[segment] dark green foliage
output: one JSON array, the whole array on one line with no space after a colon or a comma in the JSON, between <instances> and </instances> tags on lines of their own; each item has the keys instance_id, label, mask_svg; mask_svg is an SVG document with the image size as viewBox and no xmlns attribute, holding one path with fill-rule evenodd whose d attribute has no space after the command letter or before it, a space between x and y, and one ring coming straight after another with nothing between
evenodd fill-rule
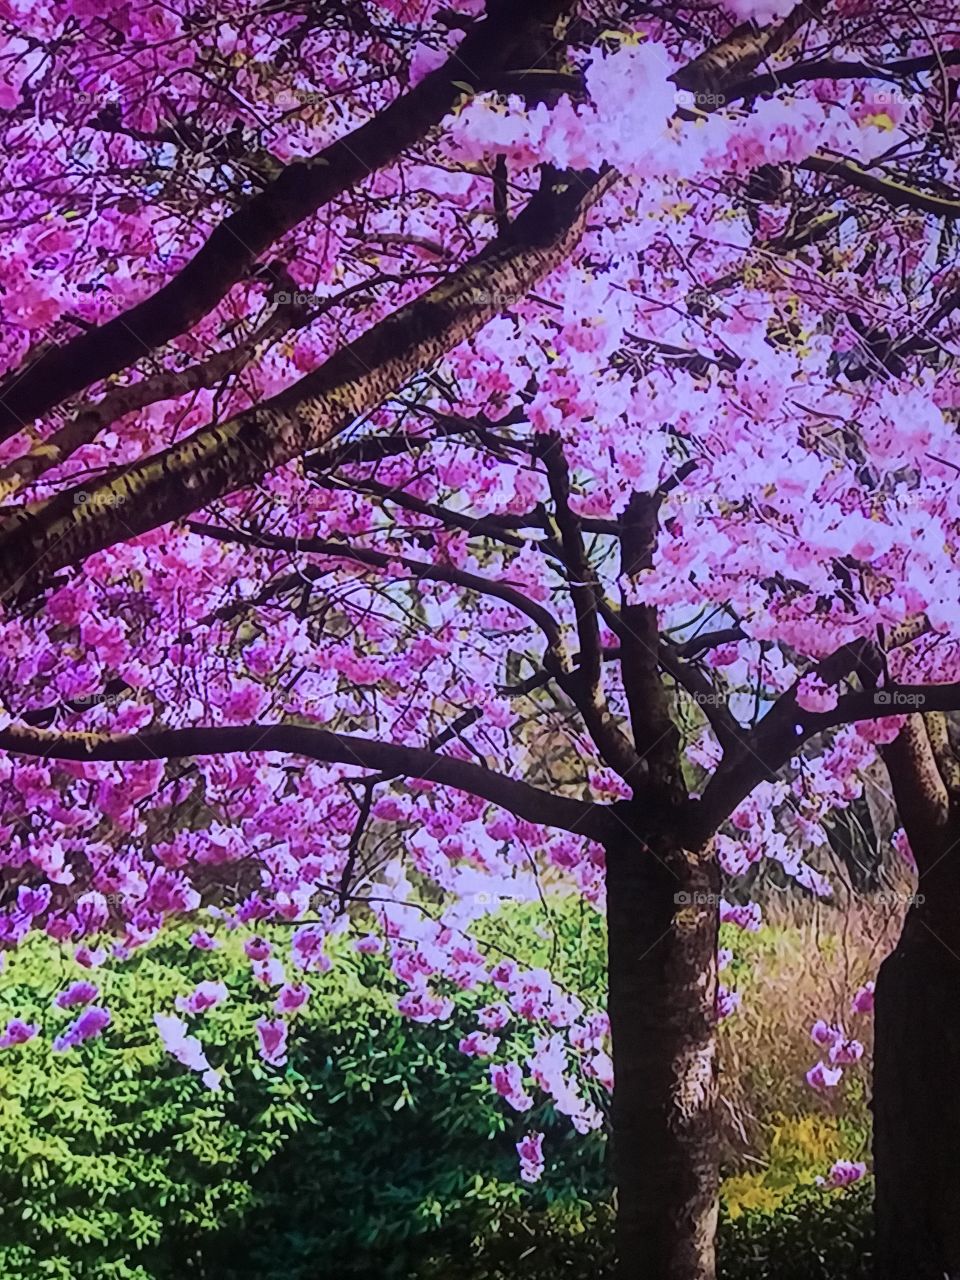
<instances>
[{"instance_id":1,"label":"dark green foliage","mask_svg":"<svg viewBox=\"0 0 960 1280\"><path fill-rule=\"evenodd\" d=\"M604 1280L612 1255L612 1215L603 1134L580 1136L545 1104L519 1116L489 1091L486 1064L460 1055L456 1040L476 1026L473 995L460 996L453 1026L416 1026L395 1014L396 990L381 960L346 953L330 974L309 977L314 994L291 1035L290 1065L280 1072L266 1068L256 1055L252 1024L269 1006L269 995L252 982L236 941L208 955L175 938L111 973L96 973L114 1022L103 1037L63 1056L51 1053L50 1040L71 1015L51 1009L52 996L82 973L42 938L7 959L0 1018L18 1015L44 1024L43 1038L0 1053L0 1279L11 1280L355 1280ZM862 1186L840 1193L799 1191L776 1213L749 1212L722 1226L721 1280L864 1280L869 1230L869 1189ZM222 979L231 991L228 1002L193 1022L213 1064L224 1069L229 1083L216 1095L163 1051L151 1018L202 979ZM602 937L579 912L553 918L567 987L593 992L602 971ZM519 1182L515 1142L532 1128L545 1132L546 1175L535 1188ZM503 923L498 939L519 953L520 937ZM543 963L539 942L527 943L526 964ZM507 1052L524 1057L520 1039Z\"/></svg>"},{"instance_id":2,"label":"dark green foliage","mask_svg":"<svg viewBox=\"0 0 960 1280\"><path fill-rule=\"evenodd\" d=\"M733 1223L722 1224L719 1249L721 1280L869 1280L871 1273L872 1224L871 1213L872 1186L865 1182L834 1193L811 1189L797 1192L774 1213L745 1212Z\"/></svg>"}]
</instances>

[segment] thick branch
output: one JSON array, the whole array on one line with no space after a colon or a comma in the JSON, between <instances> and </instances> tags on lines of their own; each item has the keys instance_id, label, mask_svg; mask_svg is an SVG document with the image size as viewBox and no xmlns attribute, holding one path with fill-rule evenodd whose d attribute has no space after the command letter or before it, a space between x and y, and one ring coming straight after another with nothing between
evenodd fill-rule
<instances>
[{"instance_id":1,"label":"thick branch","mask_svg":"<svg viewBox=\"0 0 960 1280\"><path fill-rule=\"evenodd\" d=\"M918 869L922 871L931 858L939 858L939 839L950 815L950 798L940 773L923 714L912 714L895 740L880 749L889 774L899 817L918 862Z\"/></svg>"},{"instance_id":2,"label":"thick branch","mask_svg":"<svg viewBox=\"0 0 960 1280\"><path fill-rule=\"evenodd\" d=\"M156 293L112 320L42 354L32 364L13 373L0 388L0 438L8 437L66 398L124 368L188 330L212 311L269 246L324 206L400 156L441 120L464 94L467 80L479 92L510 67L511 59L542 24L551 23L569 7L569 0L527 0L520 9L502 0L490 0L487 18L468 33L449 60L363 125L316 156L288 165L276 180L221 223L187 265Z\"/></svg>"},{"instance_id":3,"label":"thick branch","mask_svg":"<svg viewBox=\"0 0 960 1280\"><path fill-rule=\"evenodd\" d=\"M61 733L12 726L0 731L0 750L31 757L89 762L150 760L239 753L285 753L325 763L345 764L395 775L419 778L473 794L534 823L556 827L598 840L610 819L603 807L552 794L470 762L465 762L424 749L374 741L293 724L254 725L155 730L125 736Z\"/></svg>"},{"instance_id":4,"label":"thick branch","mask_svg":"<svg viewBox=\"0 0 960 1280\"><path fill-rule=\"evenodd\" d=\"M625 603L620 608L618 631L621 642L621 671L630 713L632 731L637 752L648 764L653 789L675 804L685 799L679 756L679 733L673 721L668 693L660 674L661 647L658 612L654 605ZM652 568L659 532L659 513L663 491L650 494L634 493L622 518L621 573L625 579L636 579Z\"/></svg>"},{"instance_id":5,"label":"thick branch","mask_svg":"<svg viewBox=\"0 0 960 1280\"><path fill-rule=\"evenodd\" d=\"M826 5L826 0L803 0L779 23L761 28L751 21L741 24L724 40L675 73L672 78L679 88L710 97L717 108L726 102L726 90L739 83L786 46L809 21L819 16Z\"/></svg>"},{"instance_id":6,"label":"thick branch","mask_svg":"<svg viewBox=\"0 0 960 1280\"><path fill-rule=\"evenodd\" d=\"M199 510L213 500L259 480L265 473L319 446L402 387L416 373L435 364L449 349L469 339L500 311L502 297L521 294L568 257L581 234L590 209L614 185L615 173L572 175L543 186L506 233L417 300L398 310L330 358L324 365L273 398L219 425L202 429L172 447L97 483L65 491L44 502L14 513L0 542L0 589L22 593L55 571L99 550Z\"/></svg>"},{"instance_id":7,"label":"thick branch","mask_svg":"<svg viewBox=\"0 0 960 1280\"><path fill-rule=\"evenodd\" d=\"M887 684L880 688L868 688L841 695L834 709L824 712L808 712L797 705L795 688L784 694L758 725L742 734L738 749L718 767L697 807L696 824L700 838L707 840L760 781L772 778L796 756L804 744L826 730L861 721L931 712L960 710L960 683L936 685ZM847 672L839 671L830 683L834 683L854 668L854 659L847 656Z\"/></svg>"},{"instance_id":8,"label":"thick branch","mask_svg":"<svg viewBox=\"0 0 960 1280\"><path fill-rule=\"evenodd\" d=\"M165 371L128 386L116 387L98 401L84 406L68 421L48 438L36 444L29 452L7 464L0 472L0 493L23 488L63 462L70 455L94 440L99 432L126 415L158 402L215 386L225 378L245 367L270 342L291 329L301 327L314 317L293 305L284 305L278 309L254 332L234 347L217 352L206 360L180 370Z\"/></svg>"},{"instance_id":9,"label":"thick branch","mask_svg":"<svg viewBox=\"0 0 960 1280\"><path fill-rule=\"evenodd\" d=\"M960 217L960 199L955 195L940 195L917 188L900 177L884 175L869 171L853 160L819 153L800 163L799 168L838 179L847 185L856 187L881 197L894 208L904 207L950 219Z\"/></svg>"},{"instance_id":10,"label":"thick branch","mask_svg":"<svg viewBox=\"0 0 960 1280\"><path fill-rule=\"evenodd\" d=\"M915 57L895 60L880 65L824 58L807 63L799 63L731 85L725 94L727 102L768 94L799 83L816 80L879 79L889 82L896 82L904 78L941 67L960 65L960 50L953 49Z\"/></svg>"},{"instance_id":11,"label":"thick branch","mask_svg":"<svg viewBox=\"0 0 960 1280\"><path fill-rule=\"evenodd\" d=\"M660 665L694 700L712 728L724 752L740 742L742 731L730 711L722 694L701 669L683 658L679 647L663 642L660 649Z\"/></svg>"}]
</instances>

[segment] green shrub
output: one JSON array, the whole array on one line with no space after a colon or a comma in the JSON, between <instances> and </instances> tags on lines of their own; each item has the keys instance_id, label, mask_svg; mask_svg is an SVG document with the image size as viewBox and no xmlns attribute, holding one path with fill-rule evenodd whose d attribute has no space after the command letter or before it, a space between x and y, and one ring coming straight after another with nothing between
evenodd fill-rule
<instances>
[{"instance_id":1,"label":"green shrub","mask_svg":"<svg viewBox=\"0 0 960 1280\"><path fill-rule=\"evenodd\" d=\"M471 1011L481 995L462 997L451 1026L417 1026L395 1014L397 987L380 959L359 957L347 949L332 972L308 977L314 993L291 1036L290 1063L282 1072L265 1067L256 1054L253 1021L270 1008L270 994L254 984L235 937L220 951L198 952L181 937L146 949L122 968L94 973L114 1022L103 1036L63 1055L52 1053L50 1041L72 1014L52 1008L53 996L78 977L92 977L42 937L8 957L0 1021L14 1015L43 1024L43 1037L0 1053L0 1275L6 1280L173 1280L182 1276L219 1277L409 1276L427 1256L465 1256L506 1222L559 1205L571 1220L605 1189L602 1134L581 1138L546 1103L519 1117L491 1093L485 1063L460 1054L456 1041L477 1025ZM194 1022L210 1060L225 1071L226 1087L217 1095L165 1053L151 1018L204 978L225 981L231 998ZM519 1183L515 1141L533 1127L547 1133L548 1174L537 1188ZM537 939L530 964L547 944Z\"/></svg>"},{"instance_id":2,"label":"green shrub","mask_svg":"<svg viewBox=\"0 0 960 1280\"><path fill-rule=\"evenodd\" d=\"M51 1008L52 997L84 972L42 937L10 956L3 976L1 1021L14 1014L44 1024L44 1037L0 1053L0 1276L5 1280L314 1280L382 1277L386 1280L600 1280L609 1273L614 1244L603 1133L581 1137L545 1103L519 1117L490 1093L486 1064L460 1055L456 1040L476 1025L470 1009L480 996L462 995L451 1026L418 1026L398 1017L393 1006L398 991L381 960L345 952L331 973L308 977L314 994L295 1025L288 1067L279 1072L265 1067L256 1054L253 1021L270 1007L270 995L253 983L236 937L215 953L197 952L182 935L146 949L123 967L94 974L114 1021L102 1038L62 1055L51 1053L50 1040L71 1015ZM720 1242L722 1280L862 1280L869 1233L867 1187L834 1193L808 1187L759 1200L731 1181L738 1217L724 1216ZM595 916L569 901L553 906L554 939L537 934L521 908L496 921L496 941L531 966L548 963L569 988L596 1000L602 978L602 930ZM204 978L225 981L231 998L194 1023L212 1062L225 1070L227 1085L216 1095L164 1052L151 1018ZM818 1173L832 1147L770 1139L764 1181L795 1185L807 1164ZM545 1132L546 1175L534 1188L518 1181L515 1143L530 1128Z\"/></svg>"},{"instance_id":3,"label":"green shrub","mask_svg":"<svg viewBox=\"0 0 960 1280\"><path fill-rule=\"evenodd\" d=\"M773 1213L749 1210L733 1221L723 1221L719 1238L719 1269L722 1280L869 1280L872 1242L871 1205L872 1187L867 1181L838 1191L802 1190L795 1193Z\"/></svg>"}]
</instances>

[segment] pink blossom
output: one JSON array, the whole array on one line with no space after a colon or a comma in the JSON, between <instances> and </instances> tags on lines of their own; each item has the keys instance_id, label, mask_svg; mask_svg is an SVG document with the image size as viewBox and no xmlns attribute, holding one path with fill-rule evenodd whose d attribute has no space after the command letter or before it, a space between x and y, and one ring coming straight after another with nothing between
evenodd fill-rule
<instances>
[{"instance_id":1,"label":"pink blossom","mask_svg":"<svg viewBox=\"0 0 960 1280\"><path fill-rule=\"evenodd\" d=\"M256 1030L259 1040L258 1052L261 1058L269 1065L277 1067L283 1066L287 1061L287 1039L288 1031L287 1024L280 1019L272 1020L262 1017L255 1023Z\"/></svg>"},{"instance_id":2,"label":"pink blossom","mask_svg":"<svg viewBox=\"0 0 960 1280\"><path fill-rule=\"evenodd\" d=\"M274 1003L274 1008L277 1013L293 1013L302 1007L308 1000L310 993L310 988L304 983L287 983L280 988Z\"/></svg>"},{"instance_id":3,"label":"pink blossom","mask_svg":"<svg viewBox=\"0 0 960 1280\"><path fill-rule=\"evenodd\" d=\"M367 955L379 954L383 949L383 941L374 935L367 935L356 940L353 945L355 951L360 954Z\"/></svg>"},{"instance_id":4,"label":"pink blossom","mask_svg":"<svg viewBox=\"0 0 960 1280\"><path fill-rule=\"evenodd\" d=\"M228 993L226 986L223 982L204 981L197 985L192 993L186 997L177 997L174 1003L180 1012L194 1015L203 1013L221 1003L227 999Z\"/></svg>"},{"instance_id":5,"label":"pink blossom","mask_svg":"<svg viewBox=\"0 0 960 1280\"><path fill-rule=\"evenodd\" d=\"M303 925L294 932L291 944L294 965L308 972L327 971L331 966L331 961L324 951L327 933L321 925Z\"/></svg>"},{"instance_id":6,"label":"pink blossom","mask_svg":"<svg viewBox=\"0 0 960 1280\"><path fill-rule=\"evenodd\" d=\"M533 1098L523 1089L523 1073L518 1063L511 1062L503 1065L497 1064L490 1066L490 1080L494 1090L516 1110L522 1112L529 1110L533 1104Z\"/></svg>"},{"instance_id":7,"label":"pink blossom","mask_svg":"<svg viewBox=\"0 0 960 1280\"><path fill-rule=\"evenodd\" d=\"M500 1043L499 1038L493 1035L475 1031L460 1040L458 1046L460 1052L468 1056L479 1057L491 1056L497 1049Z\"/></svg>"},{"instance_id":8,"label":"pink blossom","mask_svg":"<svg viewBox=\"0 0 960 1280\"><path fill-rule=\"evenodd\" d=\"M277 957L271 957L265 960L252 962L251 972L255 981L265 986L279 986L285 981L285 972L283 964Z\"/></svg>"},{"instance_id":9,"label":"pink blossom","mask_svg":"<svg viewBox=\"0 0 960 1280\"><path fill-rule=\"evenodd\" d=\"M757 932L761 925L761 909L758 903L750 903L742 905L734 905L722 899L720 907L720 917L721 923L730 923L748 932Z\"/></svg>"},{"instance_id":10,"label":"pink blossom","mask_svg":"<svg viewBox=\"0 0 960 1280\"><path fill-rule=\"evenodd\" d=\"M410 991L397 1001L398 1012L416 1022L425 1024L445 1020L450 1017L454 1006L452 1000L436 996L424 989Z\"/></svg>"},{"instance_id":11,"label":"pink blossom","mask_svg":"<svg viewBox=\"0 0 960 1280\"><path fill-rule=\"evenodd\" d=\"M830 1068L820 1061L806 1073L806 1079L811 1088L823 1092L835 1087L838 1085L843 1075L843 1070L841 1066Z\"/></svg>"},{"instance_id":12,"label":"pink blossom","mask_svg":"<svg viewBox=\"0 0 960 1280\"><path fill-rule=\"evenodd\" d=\"M831 1168L826 1178L818 1177L816 1181L820 1184L835 1188L838 1188L853 1184L863 1178L866 1173L866 1165L861 1162L852 1162L844 1160L838 1160Z\"/></svg>"},{"instance_id":13,"label":"pink blossom","mask_svg":"<svg viewBox=\"0 0 960 1280\"><path fill-rule=\"evenodd\" d=\"M796 697L798 705L803 709L812 713L825 713L834 709L837 705L839 697L839 691L835 685L827 685L815 675L807 675L802 678L797 687Z\"/></svg>"},{"instance_id":14,"label":"pink blossom","mask_svg":"<svg viewBox=\"0 0 960 1280\"><path fill-rule=\"evenodd\" d=\"M832 1063L848 1065L858 1062L863 1057L864 1047L860 1042L854 1039L847 1040L843 1039L832 1044L829 1049L829 1058Z\"/></svg>"},{"instance_id":15,"label":"pink blossom","mask_svg":"<svg viewBox=\"0 0 960 1280\"><path fill-rule=\"evenodd\" d=\"M593 1054L584 1064L584 1070L585 1074L597 1080L608 1092L612 1092L614 1084L614 1071L612 1059L605 1051L597 1049Z\"/></svg>"},{"instance_id":16,"label":"pink blossom","mask_svg":"<svg viewBox=\"0 0 960 1280\"><path fill-rule=\"evenodd\" d=\"M893 847L912 868L916 869L916 860L907 835L903 828L898 828L892 835L891 840Z\"/></svg>"},{"instance_id":17,"label":"pink blossom","mask_svg":"<svg viewBox=\"0 0 960 1280\"><path fill-rule=\"evenodd\" d=\"M874 1000L875 984L872 980L858 989L853 998L851 1005L852 1012L856 1014L868 1014L874 1012Z\"/></svg>"},{"instance_id":18,"label":"pink blossom","mask_svg":"<svg viewBox=\"0 0 960 1280\"><path fill-rule=\"evenodd\" d=\"M504 1028L509 1021L511 1016L510 1011L504 1003L499 1002L484 1007L479 1010L477 1016L483 1028L489 1031L495 1031Z\"/></svg>"},{"instance_id":19,"label":"pink blossom","mask_svg":"<svg viewBox=\"0 0 960 1280\"><path fill-rule=\"evenodd\" d=\"M187 1034L187 1026L179 1017L164 1014L154 1014L154 1020L166 1051L184 1066L194 1071L202 1073L211 1070L200 1041L194 1036Z\"/></svg>"},{"instance_id":20,"label":"pink blossom","mask_svg":"<svg viewBox=\"0 0 960 1280\"><path fill-rule=\"evenodd\" d=\"M82 1013L54 1040L52 1048L56 1052L64 1052L89 1039L97 1037L111 1023L111 1014L105 1009L98 1006L91 1006Z\"/></svg>"},{"instance_id":21,"label":"pink blossom","mask_svg":"<svg viewBox=\"0 0 960 1280\"><path fill-rule=\"evenodd\" d=\"M810 1034L812 1041L822 1048L830 1048L844 1037L843 1028L826 1023L824 1019L819 1019L812 1026Z\"/></svg>"},{"instance_id":22,"label":"pink blossom","mask_svg":"<svg viewBox=\"0 0 960 1280\"><path fill-rule=\"evenodd\" d=\"M523 1182L534 1183L538 1182L544 1171L544 1160L542 1151L543 1133L533 1132L526 1135L516 1146L520 1162L520 1175Z\"/></svg>"},{"instance_id":23,"label":"pink blossom","mask_svg":"<svg viewBox=\"0 0 960 1280\"><path fill-rule=\"evenodd\" d=\"M23 1044L36 1037L40 1029L38 1024L28 1023L19 1018L14 1018L9 1020L4 1031L0 1037L0 1048L6 1048L17 1045Z\"/></svg>"},{"instance_id":24,"label":"pink blossom","mask_svg":"<svg viewBox=\"0 0 960 1280\"><path fill-rule=\"evenodd\" d=\"M730 991L722 984L718 984L716 996L716 1015L719 1021L732 1015L741 1006L741 997L739 993Z\"/></svg>"},{"instance_id":25,"label":"pink blossom","mask_svg":"<svg viewBox=\"0 0 960 1280\"><path fill-rule=\"evenodd\" d=\"M70 985L67 989L56 996L54 1002L58 1007L66 1009L91 1003L99 995L99 988L94 984L88 981L77 981Z\"/></svg>"}]
</instances>

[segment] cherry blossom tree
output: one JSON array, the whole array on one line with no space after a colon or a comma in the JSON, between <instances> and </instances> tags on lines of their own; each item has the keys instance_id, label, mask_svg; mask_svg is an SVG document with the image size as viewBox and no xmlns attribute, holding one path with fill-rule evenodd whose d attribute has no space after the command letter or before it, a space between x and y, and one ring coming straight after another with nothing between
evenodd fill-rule
<instances>
[{"instance_id":1,"label":"cherry blossom tree","mask_svg":"<svg viewBox=\"0 0 960 1280\"><path fill-rule=\"evenodd\" d=\"M725 900L725 882L770 859L807 894L829 895L824 831L881 752L921 878L901 943L877 979L876 1165L882 1275L934 1277L960 1268L956 1001L956 765L948 713L960 707L956 317L956 90L960 37L951 6L734 0L682 6L607 0L254 2L6 1L3 13L3 180L0 588L4 611L0 668L5 946L43 929L89 968L121 962L186 913L208 910L193 945L242 928L256 977L277 990L274 1014L252 1027L265 1063L282 1067L308 973L330 964L330 938L352 929L408 986L399 1011L417 1022L446 1018L456 990L489 986L491 998L462 1052L490 1059L490 1088L520 1115L540 1090L582 1131L597 1127L611 1087L621 1276L711 1280L717 1180L715 1023L737 1004L718 978L718 921L757 927L758 908ZM607 912L610 1025L555 979L479 949L473 926L507 899L543 896L546 886ZM225 1085L188 1018L222 997L211 982L156 1018L168 1051L210 1089ZM78 1012L57 1044L66 1053L110 1029L93 981L61 994ZM831 1089L858 1056L855 1036L824 1022L810 1084ZM551 1154L534 1130L518 1141L519 1177L535 1182ZM503 1058L497 1033L512 1018L536 1032L528 1060ZM256 931L267 920L291 924L289 955L279 958ZM40 1029L13 1018L1 1041L13 1053ZM829 1172L835 1186L860 1173L850 1162Z\"/></svg>"}]
</instances>

